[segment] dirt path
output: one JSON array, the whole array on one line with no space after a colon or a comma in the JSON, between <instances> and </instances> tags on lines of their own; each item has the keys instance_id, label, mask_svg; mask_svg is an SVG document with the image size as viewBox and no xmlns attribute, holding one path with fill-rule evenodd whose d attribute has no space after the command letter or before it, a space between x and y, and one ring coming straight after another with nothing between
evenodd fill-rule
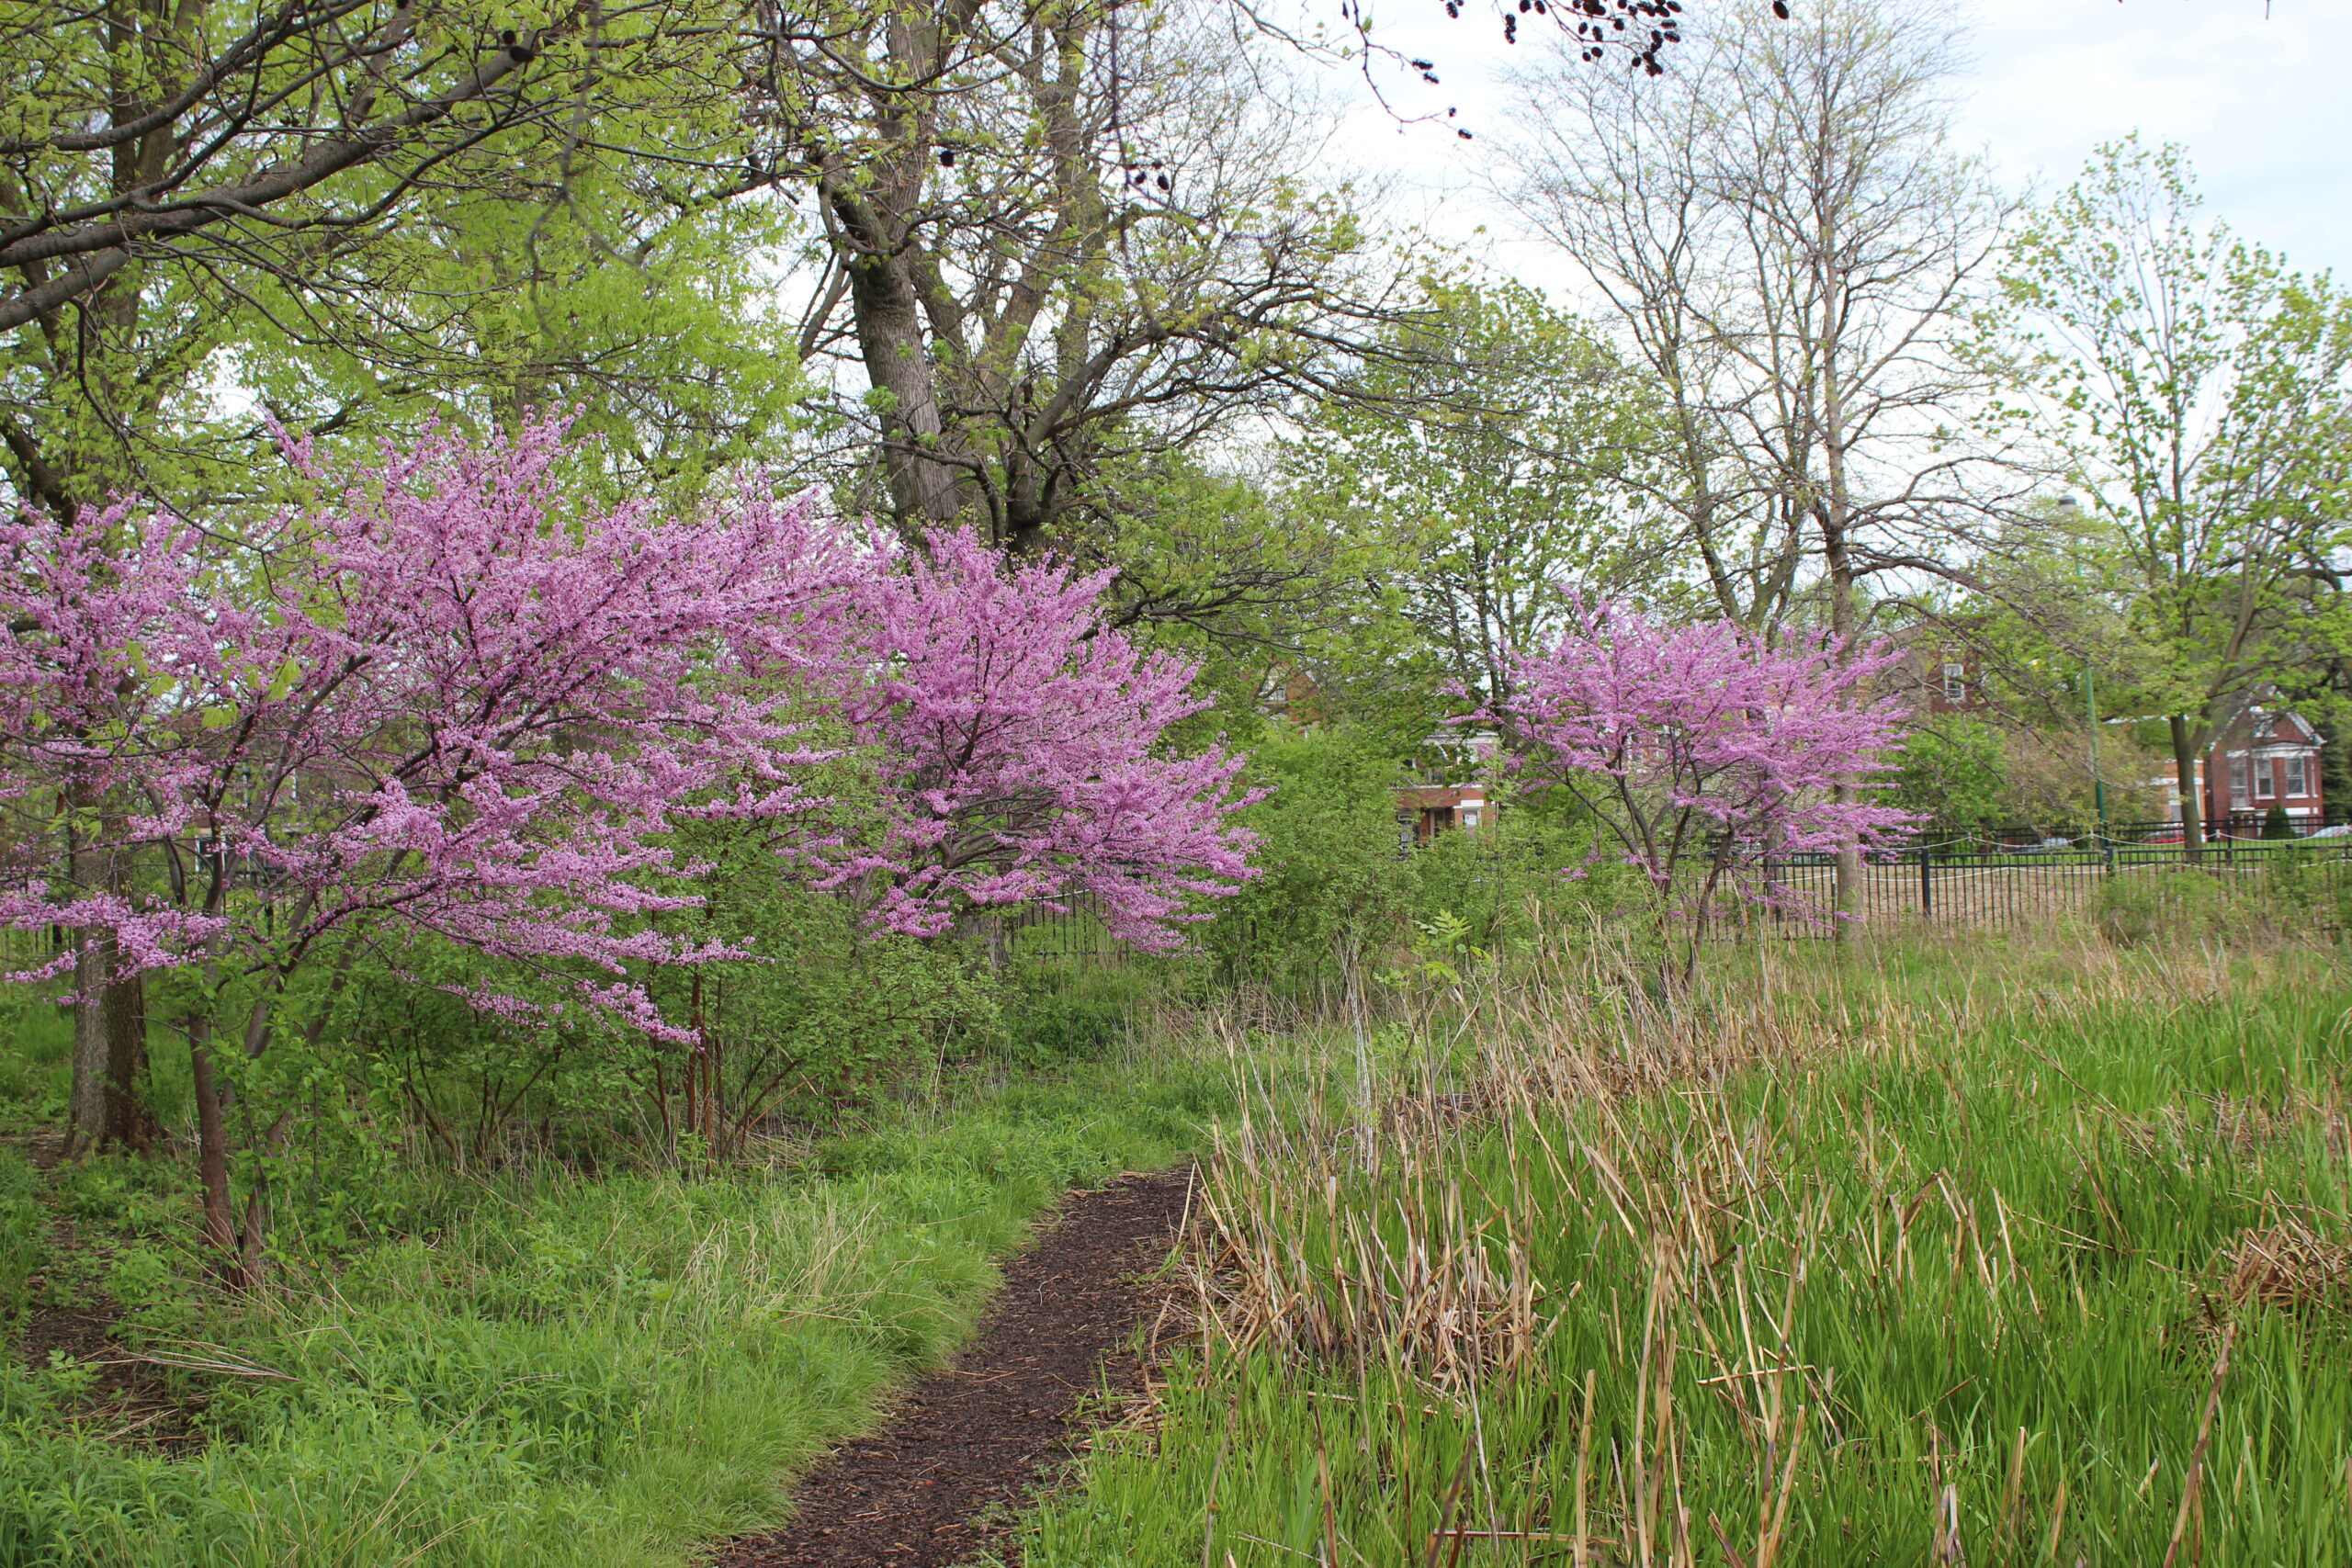
<instances>
[{"instance_id":1,"label":"dirt path","mask_svg":"<svg viewBox=\"0 0 2352 1568\"><path fill-rule=\"evenodd\" d=\"M1118 1393L1140 1389L1141 1370L1120 1346L1151 1305L1151 1292L1137 1277L1158 1265L1182 1219L1193 1176L1185 1169L1123 1179L1071 1199L1028 1248L1007 1262L999 1303L974 1342L949 1369L917 1384L874 1433L845 1447L800 1483L793 1524L771 1535L737 1540L721 1550L713 1568L950 1568L1008 1535L1021 1503L1061 1459L1078 1402L1104 1386Z\"/></svg>"}]
</instances>

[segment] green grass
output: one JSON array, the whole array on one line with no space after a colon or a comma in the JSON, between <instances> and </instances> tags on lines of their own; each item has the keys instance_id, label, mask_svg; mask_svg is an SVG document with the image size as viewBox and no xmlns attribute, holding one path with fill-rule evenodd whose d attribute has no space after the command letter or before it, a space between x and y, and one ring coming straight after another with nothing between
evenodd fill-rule
<instances>
[{"instance_id":1,"label":"green grass","mask_svg":"<svg viewBox=\"0 0 2352 1568\"><path fill-rule=\"evenodd\" d=\"M1180 1158L1225 1100L1222 1068L1150 1056L974 1089L821 1147L809 1172L711 1179L512 1173L491 1184L456 1184L413 1211L446 1215L443 1224L311 1272L290 1264L268 1295L236 1304L192 1292L174 1242L186 1219L134 1161L78 1171L61 1198L117 1239L103 1280L137 1307L131 1337L159 1351L282 1376L180 1373L209 1394L209 1445L187 1459L140 1451L74 1415L86 1373L8 1371L0 1376L0 1564L432 1565L678 1563L708 1540L779 1518L782 1477L867 1420L881 1392L953 1348L986 1297L992 1265L1041 1208L1068 1187Z\"/></svg>"},{"instance_id":2,"label":"green grass","mask_svg":"<svg viewBox=\"0 0 2352 1568\"><path fill-rule=\"evenodd\" d=\"M1385 1046L1391 1089L1375 1121L1336 1107L1317 1123L1230 1133L1213 1176L1224 1255L1207 1260L1208 1328L1172 1370L1157 1434L1094 1459L1079 1486L1046 1508L1026 1552L1031 1568L1357 1563L2135 1564L2181 1563L2343 1564L2352 1552L2352 1181L2343 1074L2352 1063L2352 980L2320 959L2273 968L2216 959L2045 948L1962 962L1897 950L1872 972L1783 972L1769 1003L1751 988L1722 994L1668 1021L1556 987L1494 997Z\"/></svg>"},{"instance_id":3,"label":"green grass","mask_svg":"<svg viewBox=\"0 0 2352 1568\"><path fill-rule=\"evenodd\" d=\"M18 1151L0 1146L0 1324L8 1321L28 1304L28 1278L39 1269L45 1255L42 1234L44 1224L36 1201L40 1178L28 1158Z\"/></svg>"}]
</instances>

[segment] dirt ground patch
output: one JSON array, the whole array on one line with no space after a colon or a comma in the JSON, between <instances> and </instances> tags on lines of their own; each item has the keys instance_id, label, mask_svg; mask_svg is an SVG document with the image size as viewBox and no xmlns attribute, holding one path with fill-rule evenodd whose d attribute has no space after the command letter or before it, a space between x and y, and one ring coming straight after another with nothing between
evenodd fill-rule
<instances>
[{"instance_id":1,"label":"dirt ground patch","mask_svg":"<svg viewBox=\"0 0 2352 1568\"><path fill-rule=\"evenodd\" d=\"M200 1393L175 1386L161 1365L133 1355L113 1337L122 1308L101 1292L84 1288L66 1305L49 1301L34 1306L17 1324L0 1324L0 1340L25 1366L40 1369L60 1361L81 1363L96 1375L70 1413L75 1423L101 1438L181 1456L194 1451L204 1442L198 1425L205 1403ZM48 1220L47 1270L55 1270L87 1253L106 1254L85 1242L71 1221L52 1214ZM21 1145L33 1166L46 1175L55 1173L62 1156L62 1140L51 1134L26 1140ZM47 1273L36 1273L25 1281L35 1293L46 1293Z\"/></svg>"},{"instance_id":2,"label":"dirt ground patch","mask_svg":"<svg viewBox=\"0 0 2352 1568\"><path fill-rule=\"evenodd\" d=\"M715 1557L714 1568L950 1568L986 1548L1004 1550L1021 1504L1069 1456L1080 1402L1102 1390L1117 1396L1139 1392L1145 1373L1123 1345L1156 1302L1147 1275L1173 1244L1188 1203L1193 1174L1182 1169L1126 1179L1071 1198L1029 1247L1005 1264L1003 1290L973 1344L945 1371L915 1385L874 1432L842 1449L803 1480L796 1494L796 1519L780 1531L729 1542Z\"/></svg>"}]
</instances>

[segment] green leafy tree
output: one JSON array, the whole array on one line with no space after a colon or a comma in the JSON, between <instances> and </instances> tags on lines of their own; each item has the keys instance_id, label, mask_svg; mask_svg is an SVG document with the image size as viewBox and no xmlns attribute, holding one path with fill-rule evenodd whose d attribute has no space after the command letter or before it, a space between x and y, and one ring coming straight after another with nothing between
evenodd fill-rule
<instances>
[{"instance_id":1,"label":"green leafy tree","mask_svg":"<svg viewBox=\"0 0 2352 1568\"><path fill-rule=\"evenodd\" d=\"M2352 636L2336 576L2344 549L2352 543L2345 460L2352 449L2352 299L2197 217L2199 201L2180 150L2128 141L2102 147L2081 179L2037 214L2017 241L2004 279L2007 326L2034 397L2016 415L2041 431L2091 498L2085 540L2094 571L2124 587L2137 658L2132 682L2165 718L2188 844L2203 841L2193 770L2228 712L2256 690L2291 678Z\"/></svg>"},{"instance_id":2,"label":"green leafy tree","mask_svg":"<svg viewBox=\"0 0 2352 1568\"><path fill-rule=\"evenodd\" d=\"M1590 329L1515 282L1482 286L1434 279L1426 286L1427 311L1387 334L1394 356L1371 363L1349 397L1318 405L1283 455L1295 504L1382 547L1400 615L1428 646L1444 676L1482 702L1501 693L1510 655L1544 645L1576 595L1671 601L1678 597L1670 530L1642 505L1633 471L1642 467L1656 401L1649 381L1623 365Z\"/></svg>"},{"instance_id":3,"label":"green leafy tree","mask_svg":"<svg viewBox=\"0 0 2352 1568\"><path fill-rule=\"evenodd\" d=\"M742 269L742 219L707 222L737 196L772 182L746 159L746 125L710 80L726 74L733 0L656 0L606 8L529 4L492 19L440 0L191 0L169 6L113 3L66 10L33 0L0 0L0 50L12 66L0 119L0 422L7 477L19 494L62 512L134 488L189 508L249 496L270 434L253 415L256 400L305 424L363 422L379 403L477 388L517 400L584 400L625 381L642 398L673 380L692 385L693 326L758 317ZM675 348L645 374L645 343ZM633 306L622 279L660 300Z\"/></svg>"}]
</instances>

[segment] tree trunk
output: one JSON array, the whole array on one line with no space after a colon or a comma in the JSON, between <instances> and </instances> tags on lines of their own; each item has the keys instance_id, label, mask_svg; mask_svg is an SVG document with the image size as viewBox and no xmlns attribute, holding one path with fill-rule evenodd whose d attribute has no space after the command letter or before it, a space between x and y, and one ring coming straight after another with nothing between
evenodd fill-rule
<instances>
[{"instance_id":1,"label":"tree trunk","mask_svg":"<svg viewBox=\"0 0 2352 1568\"><path fill-rule=\"evenodd\" d=\"M2192 733L2188 717L2176 715L2167 720L2180 803L2180 815L2185 850L2193 855L2201 851L2204 840L2201 799L2196 784L2198 738Z\"/></svg>"},{"instance_id":2,"label":"tree trunk","mask_svg":"<svg viewBox=\"0 0 2352 1568\"><path fill-rule=\"evenodd\" d=\"M1819 513L1829 581L1832 634L1840 642L1839 659L1850 657L1846 646L1854 636L1853 572L1847 547L1845 479L1842 446L1833 440L1825 443L1829 455L1830 499ZM1841 944L1849 942L1860 908L1863 865L1860 850L1849 846L1838 851L1834 873L1834 939ZM1841 807L1853 805L1860 795L1852 780L1841 777L1833 786L1833 799Z\"/></svg>"},{"instance_id":3,"label":"tree trunk","mask_svg":"<svg viewBox=\"0 0 2352 1568\"><path fill-rule=\"evenodd\" d=\"M876 248L852 256L846 267L853 313L863 363L875 389L887 395L888 406L881 411L884 460L896 517L902 527L919 529L954 520L959 509L959 471L940 458L945 436L916 291L905 256ZM843 222L853 231L863 226Z\"/></svg>"},{"instance_id":4,"label":"tree trunk","mask_svg":"<svg viewBox=\"0 0 2352 1568\"><path fill-rule=\"evenodd\" d=\"M103 1001L107 990L111 943L96 930L77 932L76 960L74 971L75 999L73 1006L74 1034L68 1121L63 1151L69 1156L94 1150L104 1143L107 1116L105 1100L109 1056L106 1010Z\"/></svg>"},{"instance_id":5,"label":"tree trunk","mask_svg":"<svg viewBox=\"0 0 2352 1568\"><path fill-rule=\"evenodd\" d=\"M69 1156L122 1145L144 1146L148 1122L137 1091L144 1063L145 1009L143 976L120 974L118 949L111 937L98 930L79 932L74 978L76 995L65 1150ZM82 851L72 855L75 886L121 895L128 890L121 851ZM109 838L119 838L122 829L119 819L107 824Z\"/></svg>"},{"instance_id":6,"label":"tree trunk","mask_svg":"<svg viewBox=\"0 0 2352 1568\"><path fill-rule=\"evenodd\" d=\"M192 1077L198 1121L199 1177L202 1191L202 1228L207 1244L235 1271L236 1226L230 1180L223 1101L216 1076L209 1020L191 1020L189 1030Z\"/></svg>"},{"instance_id":7,"label":"tree trunk","mask_svg":"<svg viewBox=\"0 0 2352 1568\"><path fill-rule=\"evenodd\" d=\"M153 1139L154 1121L140 1091L146 1070L146 999L143 975L134 974L110 980L101 998L100 1010L106 1042L103 1117L98 1145L146 1149Z\"/></svg>"}]
</instances>

